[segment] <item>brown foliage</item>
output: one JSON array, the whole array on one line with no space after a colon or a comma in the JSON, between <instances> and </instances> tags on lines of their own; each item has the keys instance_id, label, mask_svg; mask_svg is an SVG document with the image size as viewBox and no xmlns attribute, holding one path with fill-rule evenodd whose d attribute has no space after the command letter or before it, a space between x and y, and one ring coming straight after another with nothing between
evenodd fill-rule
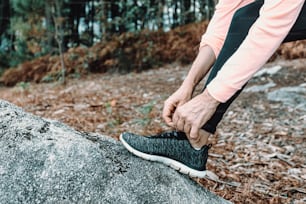
<instances>
[{"instance_id":1,"label":"brown foliage","mask_svg":"<svg viewBox=\"0 0 306 204\"><path fill-rule=\"evenodd\" d=\"M67 75L74 73L82 74L88 72L105 72L109 70L122 71L135 71L137 72L164 64L176 61L183 63L190 63L196 55L201 35L207 26L207 22L201 22L179 27L168 32L159 31L153 32L146 30L139 33L125 33L119 36L114 36L110 41L98 43L90 48L86 48L82 47L72 48L65 53L64 57ZM60 60L58 56L52 56L49 55L24 63L15 68L7 70L3 75L0 80L4 84L11 87L19 82L26 82L30 81L39 82L44 81L44 77L48 76L55 80L58 76L61 69Z\"/></svg>"},{"instance_id":2,"label":"brown foliage","mask_svg":"<svg viewBox=\"0 0 306 204\"><path fill-rule=\"evenodd\" d=\"M179 27L168 32L158 31L153 32L146 30L139 33L125 33L119 36L113 36L108 42L101 42L89 48L79 47L70 49L64 54L64 58L66 69L66 75L76 73L81 75L90 72L97 72L102 73L110 70L127 72L134 71L139 72L153 67L157 67L167 63L178 62L185 64L191 63L196 56L201 35L205 30L207 26L207 22L195 23ZM30 81L37 82L57 80L60 76L61 66L59 57L48 55L22 64L17 68L7 70L0 79L3 84L9 86L13 86L19 82L26 82ZM271 61L275 60L278 56L288 59L302 58L306 57L306 41L297 41L282 45L271 59Z\"/></svg>"},{"instance_id":3,"label":"brown foliage","mask_svg":"<svg viewBox=\"0 0 306 204\"><path fill-rule=\"evenodd\" d=\"M293 59L302 58L306 58L306 40L300 40L302 41L297 41L283 44L278 51L278 53L286 59Z\"/></svg>"}]
</instances>

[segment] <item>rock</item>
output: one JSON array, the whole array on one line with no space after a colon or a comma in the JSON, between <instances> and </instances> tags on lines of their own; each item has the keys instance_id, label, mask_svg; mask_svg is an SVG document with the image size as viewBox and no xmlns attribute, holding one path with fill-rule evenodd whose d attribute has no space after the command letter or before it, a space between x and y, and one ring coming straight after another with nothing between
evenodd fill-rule
<instances>
[{"instance_id":1,"label":"rock","mask_svg":"<svg viewBox=\"0 0 306 204\"><path fill-rule=\"evenodd\" d=\"M269 82L269 83L262 85L256 85L249 87L244 90L244 92L264 92L268 91L268 89L273 87L277 85L273 82Z\"/></svg>"},{"instance_id":2,"label":"rock","mask_svg":"<svg viewBox=\"0 0 306 204\"><path fill-rule=\"evenodd\" d=\"M254 77L260 77L264 75L270 75L270 76L275 74L279 72L282 68L280 65L278 65L273 67L267 68L263 68L260 70L255 74L254 73Z\"/></svg>"},{"instance_id":3,"label":"rock","mask_svg":"<svg viewBox=\"0 0 306 204\"><path fill-rule=\"evenodd\" d=\"M284 103L286 105L291 107L292 108L301 110L306 111L306 87L302 86L304 85L302 84L298 86L286 87L281 88L268 93L267 96L267 98L271 101L276 101Z\"/></svg>"},{"instance_id":4,"label":"rock","mask_svg":"<svg viewBox=\"0 0 306 204\"><path fill-rule=\"evenodd\" d=\"M0 203L114 203L118 204L123 203L212 203L228 203L228 202L211 193L186 176L179 173L172 169L161 164L146 161L132 156L118 141L98 134L84 133L79 132L59 122L40 118L24 112L19 108L7 102L0 100Z\"/></svg>"}]
</instances>

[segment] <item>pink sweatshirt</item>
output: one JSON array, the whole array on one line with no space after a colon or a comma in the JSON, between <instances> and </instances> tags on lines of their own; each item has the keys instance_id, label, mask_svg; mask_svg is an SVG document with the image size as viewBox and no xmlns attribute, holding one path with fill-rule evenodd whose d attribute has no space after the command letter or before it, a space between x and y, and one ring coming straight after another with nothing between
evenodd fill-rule
<instances>
[{"instance_id":1,"label":"pink sweatshirt","mask_svg":"<svg viewBox=\"0 0 306 204\"><path fill-rule=\"evenodd\" d=\"M207 86L208 92L217 100L221 102L225 102L247 82L266 62L273 54L280 45L294 24L300 12L305 0L265 0L264 4L260 10L260 14L259 17L251 27L247 36L238 49L226 62L213 80ZM210 46L213 50L217 58L218 56L223 44L233 15L236 10L254 1L255 0L219 0L213 17L206 31L203 35L200 45L200 48L206 45Z\"/></svg>"}]
</instances>

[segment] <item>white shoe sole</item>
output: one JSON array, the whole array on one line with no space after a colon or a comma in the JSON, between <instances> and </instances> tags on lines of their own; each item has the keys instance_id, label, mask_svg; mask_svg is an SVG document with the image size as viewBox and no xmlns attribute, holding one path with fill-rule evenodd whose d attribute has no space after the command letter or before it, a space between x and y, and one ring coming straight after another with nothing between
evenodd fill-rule
<instances>
[{"instance_id":1,"label":"white shoe sole","mask_svg":"<svg viewBox=\"0 0 306 204\"><path fill-rule=\"evenodd\" d=\"M188 176L193 177L204 178L206 175L206 171L201 171L195 170L177 161L166 157L154 155L147 154L139 151L130 146L123 138L121 133L120 138L120 140L126 149L133 154L146 160L160 162L184 174L190 175Z\"/></svg>"}]
</instances>

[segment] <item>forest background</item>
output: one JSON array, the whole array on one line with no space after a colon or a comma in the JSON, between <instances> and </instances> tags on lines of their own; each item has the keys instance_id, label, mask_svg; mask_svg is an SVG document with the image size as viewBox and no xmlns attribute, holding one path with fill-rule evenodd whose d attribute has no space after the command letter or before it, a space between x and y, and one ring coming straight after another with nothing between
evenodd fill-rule
<instances>
[{"instance_id":1,"label":"forest background","mask_svg":"<svg viewBox=\"0 0 306 204\"><path fill-rule=\"evenodd\" d=\"M178 26L200 21L211 18L215 4L214 0L182 0L178 1L168 0L115 0L109 1L95 0L1 0L0 9L0 38L1 42L0 51L0 71L3 71L9 67L14 67L23 62L46 55L58 55L78 46L89 47L95 44L109 41L113 38L127 32L137 34L145 30L150 31L168 31ZM118 56L123 58L122 50L114 54Z\"/></svg>"},{"instance_id":2,"label":"forest background","mask_svg":"<svg viewBox=\"0 0 306 204\"><path fill-rule=\"evenodd\" d=\"M125 130L146 135L168 130L161 118L162 106L164 100L179 87L197 53L200 40L212 16L216 2L212 0L115 0L111 1L95 0L0 0L0 97L15 104L36 115L61 121L81 131L98 133L118 139L118 135ZM208 162L209 178L197 180L198 183L213 192L235 203L306 203L306 156L305 152L306 140L305 115L306 45L306 40L283 44L264 67L279 70L273 74L266 70L249 82L247 91L240 96L225 116L218 132L212 138L213 145ZM270 99L267 95L274 93L282 93L282 90L292 90L280 98L293 101L284 103Z\"/></svg>"}]
</instances>

